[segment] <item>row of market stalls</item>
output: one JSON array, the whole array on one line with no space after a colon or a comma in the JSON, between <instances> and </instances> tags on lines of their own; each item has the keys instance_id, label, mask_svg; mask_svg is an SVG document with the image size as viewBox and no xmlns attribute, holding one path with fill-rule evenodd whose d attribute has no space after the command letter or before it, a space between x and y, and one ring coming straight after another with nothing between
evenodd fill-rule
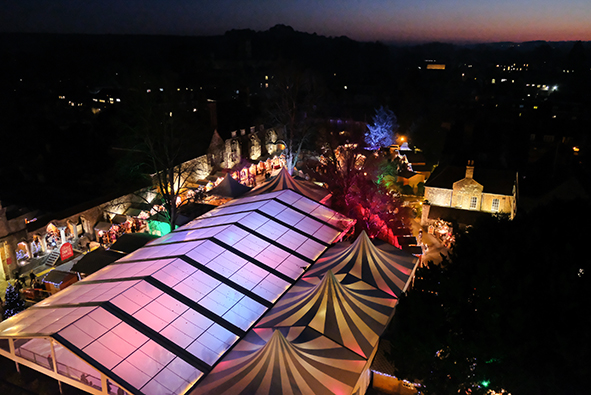
<instances>
[{"instance_id":1,"label":"row of market stalls","mask_svg":"<svg viewBox=\"0 0 591 395\"><path fill-rule=\"evenodd\" d=\"M283 167L286 167L286 160L285 155L281 154L280 156L275 156L266 160L262 160L257 163L241 163L236 166L236 168L228 170L227 172L217 172L204 179L196 181L196 186L202 188L207 192L218 186L227 175L229 175L235 180L244 185L252 188L257 186L257 176L269 174Z\"/></svg>"},{"instance_id":2,"label":"row of market stalls","mask_svg":"<svg viewBox=\"0 0 591 395\"><path fill-rule=\"evenodd\" d=\"M276 178L236 199L214 209L166 235L127 255L53 296L0 324L0 354L92 394L190 394L364 393L370 381L370 367L380 336L392 318L397 298L408 286L418 261L414 256L387 246L378 247L363 233L352 243L338 242L353 228L354 222L306 195L309 185L293 179L283 170Z\"/></svg>"},{"instance_id":3,"label":"row of market stalls","mask_svg":"<svg viewBox=\"0 0 591 395\"><path fill-rule=\"evenodd\" d=\"M158 237L145 233L129 233L123 235L108 249L101 246L88 252L73 260L73 264L69 270L64 270L52 269L37 277L37 281L34 285L31 279L30 287L22 289L22 294L26 301L34 303L43 299L50 295L63 290L83 278L103 268L130 253L144 246Z\"/></svg>"},{"instance_id":4,"label":"row of market stalls","mask_svg":"<svg viewBox=\"0 0 591 395\"><path fill-rule=\"evenodd\" d=\"M266 182L256 188L249 187L238 181L228 173L217 186L208 191L207 195L214 197L222 204L239 197L246 196L253 196L286 189L290 189L319 202L326 205L329 202L331 195L328 190L315 184L315 183L302 179L297 180L289 174L286 167L281 167L277 174L268 178Z\"/></svg>"}]
</instances>

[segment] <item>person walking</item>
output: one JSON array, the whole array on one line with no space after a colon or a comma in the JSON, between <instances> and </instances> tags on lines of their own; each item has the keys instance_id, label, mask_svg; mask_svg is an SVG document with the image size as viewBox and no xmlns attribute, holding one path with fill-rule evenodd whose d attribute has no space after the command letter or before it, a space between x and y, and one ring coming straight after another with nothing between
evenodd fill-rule
<instances>
[{"instance_id":1,"label":"person walking","mask_svg":"<svg viewBox=\"0 0 591 395\"><path fill-rule=\"evenodd\" d=\"M36 276L34 272L32 270L29 274L30 282L30 286L32 287L34 282L36 278Z\"/></svg>"}]
</instances>

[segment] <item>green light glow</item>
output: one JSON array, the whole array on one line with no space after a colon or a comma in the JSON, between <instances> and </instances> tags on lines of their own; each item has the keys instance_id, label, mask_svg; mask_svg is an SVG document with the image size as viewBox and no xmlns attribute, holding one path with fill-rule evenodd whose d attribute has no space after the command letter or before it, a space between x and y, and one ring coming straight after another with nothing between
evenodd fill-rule
<instances>
[{"instance_id":1,"label":"green light glow","mask_svg":"<svg viewBox=\"0 0 591 395\"><path fill-rule=\"evenodd\" d=\"M150 230L150 234L158 236L163 236L171 232L171 228L169 224L167 223L154 220L149 220L148 222Z\"/></svg>"},{"instance_id":2,"label":"green light glow","mask_svg":"<svg viewBox=\"0 0 591 395\"><path fill-rule=\"evenodd\" d=\"M490 382L491 381L486 380L481 382L482 386L487 387L489 386Z\"/></svg>"}]
</instances>

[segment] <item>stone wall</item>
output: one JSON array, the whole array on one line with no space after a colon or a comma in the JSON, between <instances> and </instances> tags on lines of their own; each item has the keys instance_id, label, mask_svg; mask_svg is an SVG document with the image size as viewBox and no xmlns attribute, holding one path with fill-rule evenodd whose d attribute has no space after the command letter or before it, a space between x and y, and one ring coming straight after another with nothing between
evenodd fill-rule
<instances>
[{"instance_id":1,"label":"stone wall","mask_svg":"<svg viewBox=\"0 0 591 395\"><path fill-rule=\"evenodd\" d=\"M482 200L481 211L493 213L493 212L497 212L506 213L512 215L513 211L514 200L512 196L499 195L493 194L488 194L484 193L482 196ZM499 211L492 211L492 205L493 199L499 199Z\"/></svg>"},{"instance_id":2,"label":"stone wall","mask_svg":"<svg viewBox=\"0 0 591 395\"><path fill-rule=\"evenodd\" d=\"M483 186L471 178L465 178L459 181L458 181L453 184L453 195L451 205L453 207L469 210L479 210L480 208ZM472 197L476 197L477 199L475 207L471 208L471 204Z\"/></svg>"},{"instance_id":3,"label":"stone wall","mask_svg":"<svg viewBox=\"0 0 591 395\"><path fill-rule=\"evenodd\" d=\"M259 159L262 153L261 141L257 134L253 132L249 135L250 141L250 158L251 160L255 160Z\"/></svg>"},{"instance_id":4,"label":"stone wall","mask_svg":"<svg viewBox=\"0 0 591 395\"><path fill-rule=\"evenodd\" d=\"M445 207L449 207L451 203L453 190L447 189L430 187L426 187L425 192L424 199L433 205L441 206Z\"/></svg>"},{"instance_id":5,"label":"stone wall","mask_svg":"<svg viewBox=\"0 0 591 395\"><path fill-rule=\"evenodd\" d=\"M186 166L190 169L188 176L188 181L193 183L199 180L205 179L210 174L212 170L212 166L209 162L207 155L203 155L189 161L185 162Z\"/></svg>"},{"instance_id":6,"label":"stone wall","mask_svg":"<svg viewBox=\"0 0 591 395\"><path fill-rule=\"evenodd\" d=\"M421 226L427 226L429 225L429 221L430 205L426 203L425 202L422 206L421 215Z\"/></svg>"}]
</instances>

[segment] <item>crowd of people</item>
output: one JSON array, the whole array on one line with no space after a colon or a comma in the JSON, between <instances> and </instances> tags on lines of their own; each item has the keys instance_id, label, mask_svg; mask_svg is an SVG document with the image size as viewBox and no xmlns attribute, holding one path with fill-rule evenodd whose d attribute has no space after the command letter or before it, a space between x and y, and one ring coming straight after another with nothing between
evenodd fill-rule
<instances>
[{"instance_id":1,"label":"crowd of people","mask_svg":"<svg viewBox=\"0 0 591 395\"><path fill-rule=\"evenodd\" d=\"M435 235L441 242L445 248L449 249L453 245L455 241L455 237L453 234L453 229L450 223L439 219L428 227L429 233Z\"/></svg>"},{"instance_id":2,"label":"crowd of people","mask_svg":"<svg viewBox=\"0 0 591 395\"><path fill-rule=\"evenodd\" d=\"M135 233L141 231L142 227L141 219L134 218L127 221L121 224L113 224L108 231L102 231L99 235L99 243L104 247L109 246L115 243L117 239L126 233Z\"/></svg>"}]
</instances>

